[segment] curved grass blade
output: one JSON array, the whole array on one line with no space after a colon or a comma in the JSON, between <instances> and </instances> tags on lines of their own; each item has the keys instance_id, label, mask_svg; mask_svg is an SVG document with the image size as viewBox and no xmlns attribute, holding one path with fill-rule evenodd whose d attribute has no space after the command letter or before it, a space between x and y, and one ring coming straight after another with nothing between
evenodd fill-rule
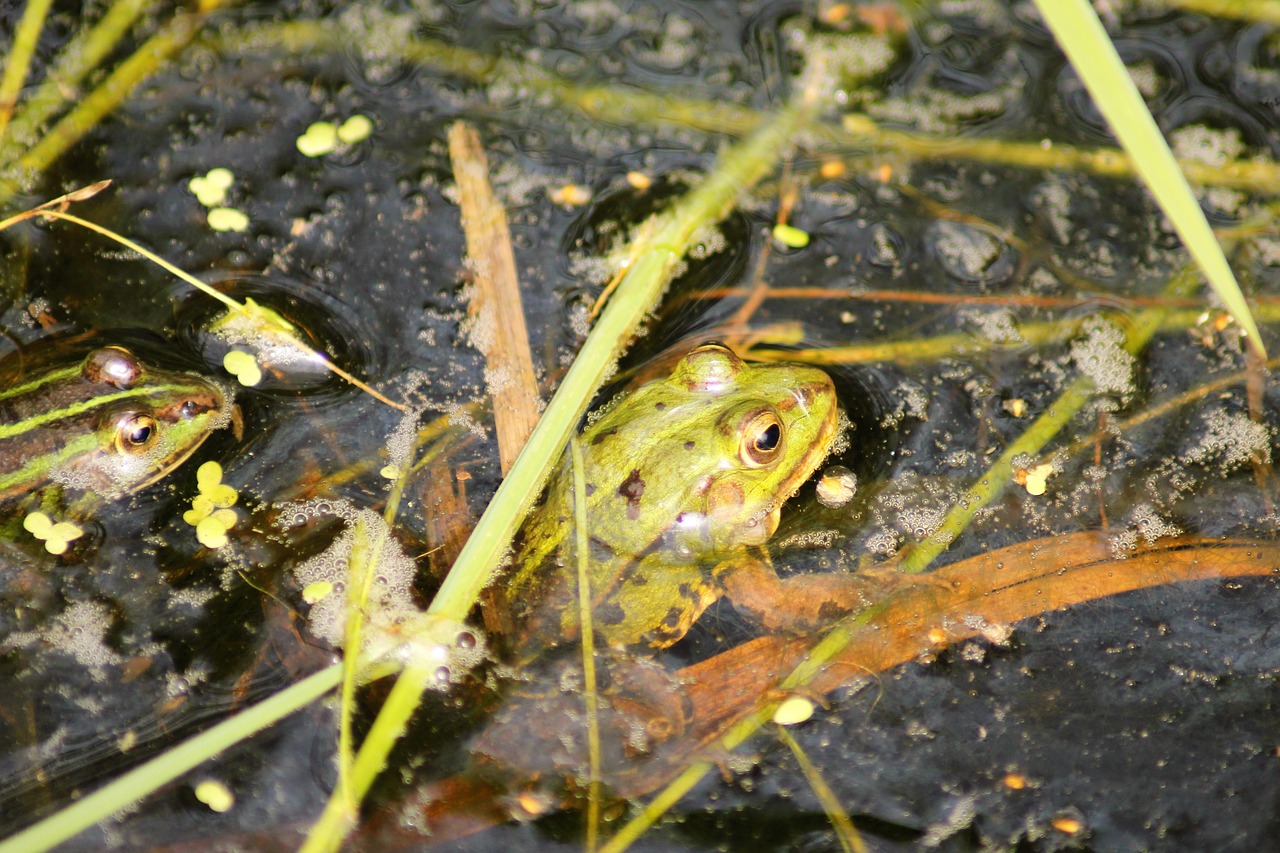
<instances>
[{"instance_id":1,"label":"curved grass blade","mask_svg":"<svg viewBox=\"0 0 1280 853\"><path fill-rule=\"evenodd\" d=\"M131 28L144 13L159 5L158 0L119 0L111 3L102 18L91 27L79 30L61 51L53 66L49 68L42 82L14 111L6 139L0 133L0 163L7 167L20 153L20 142L35 138L40 128L77 93L84 78L104 62Z\"/></svg>"},{"instance_id":2,"label":"curved grass blade","mask_svg":"<svg viewBox=\"0 0 1280 853\"><path fill-rule=\"evenodd\" d=\"M209 14L219 7L235 0L202 0L195 12L180 12L140 47L91 92L82 97L74 108L51 128L39 141L17 159L17 166L24 172L42 172L116 108L138 85L189 44L199 33ZM0 204L6 203L20 188L11 176L6 175L0 179ZM7 172L11 164L5 161L2 165Z\"/></svg>"},{"instance_id":3,"label":"curved grass blade","mask_svg":"<svg viewBox=\"0 0 1280 853\"><path fill-rule=\"evenodd\" d=\"M869 849L863 841L837 794L827 784L819 768L815 765L801 746L784 726L777 726L776 736L789 748L801 770L827 815L844 853L869 853Z\"/></svg>"},{"instance_id":4,"label":"curved grass blade","mask_svg":"<svg viewBox=\"0 0 1280 853\"><path fill-rule=\"evenodd\" d=\"M35 209L38 216L64 220L100 234L137 253L198 290L228 306L229 311L219 323L225 324L225 317L242 319L251 326L257 336L270 337L287 343L345 381L386 405L401 411L407 411L408 407L387 397L333 362L327 354L313 349L298 338L292 325L277 312L250 299L241 303L215 289L133 241L109 229L61 210L47 208L54 203L72 199L64 197ZM87 189L96 190L99 184ZM27 218L29 212L20 215Z\"/></svg>"}]
</instances>

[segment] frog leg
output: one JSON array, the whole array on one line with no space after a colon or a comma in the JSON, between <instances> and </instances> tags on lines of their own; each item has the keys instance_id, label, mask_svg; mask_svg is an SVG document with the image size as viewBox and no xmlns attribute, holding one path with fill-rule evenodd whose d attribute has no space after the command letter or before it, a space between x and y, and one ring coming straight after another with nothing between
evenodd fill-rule
<instances>
[{"instance_id":1,"label":"frog leg","mask_svg":"<svg viewBox=\"0 0 1280 853\"><path fill-rule=\"evenodd\" d=\"M857 612L903 587L920 583L920 577L901 573L891 566L883 566L854 573L826 572L780 578L767 558L748 553L717 570L717 575L726 595L737 609L749 616L770 633L806 634L831 624L836 620Z\"/></svg>"}]
</instances>

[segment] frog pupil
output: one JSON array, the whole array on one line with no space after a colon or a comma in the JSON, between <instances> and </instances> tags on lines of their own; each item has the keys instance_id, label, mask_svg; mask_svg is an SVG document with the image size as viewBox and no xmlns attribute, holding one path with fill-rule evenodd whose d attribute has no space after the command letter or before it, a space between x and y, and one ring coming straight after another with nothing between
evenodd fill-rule
<instances>
[{"instance_id":1,"label":"frog pupil","mask_svg":"<svg viewBox=\"0 0 1280 853\"><path fill-rule=\"evenodd\" d=\"M118 422L115 441L118 449L123 450L134 450L148 447L156 437L157 422L149 415L137 414L123 416Z\"/></svg>"},{"instance_id":2,"label":"frog pupil","mask_svg":"<svg viewBox=\"0 0 1280 853\"><path fill-rule=\"evenodd\" d=\"M775 450L778 446L780 441L781 435L780 426L776 423L774 423L757 435L755 442L756 448L761 451L767 452Z\"/></svg>"},{"instance_id":3,"label":"frog pupil","mask_svg":"<svg viewBox=\"0 0 1280 853\"><path fill-rule=\"evenodd\" d=\"M143 424L139 424L128 434L128 439L131 444L138 445L145 444L149 439L153 430L149 425Z\"/></svg>"}]
</instances>

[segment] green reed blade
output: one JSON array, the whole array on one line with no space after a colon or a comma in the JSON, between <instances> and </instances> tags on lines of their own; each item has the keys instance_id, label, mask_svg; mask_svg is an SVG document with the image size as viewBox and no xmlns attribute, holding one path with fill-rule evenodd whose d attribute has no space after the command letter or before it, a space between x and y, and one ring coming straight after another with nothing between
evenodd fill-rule
<instances>
[{"instance_id":1,"label":"green reed blade","mask_svg":"<svg viewBox=\"0 0 1280 853\"><path fill-rule=\"evenodd\" d=\"M65 105L69 98L75 97L84 78L106 59L141 15L149 9L159 5L157 0L119 0L113 2L100 20L91 27L77 32L61 51L53 65L48 69L42 82L14 111L7 138L0 132L0 168L6 167L21 154L24 145L35 138L48 119Z\"/></svg>"},{"instance_id":2,"label":"green reed blade","mask_svg":"<svg viewBox=\"0 0 1280 853\"><path fill-rule=\"evenodd\" d=\"M727 216L740 196L768 173L794 135L808 123L813 109L812 92L726 153L704 182L659 218L552 399L518 458L492 499L429 608L428 615L443 620L465 620L479 593L499 566L513 536L602 382L669 282L673 271L702 228ZM351 774L351 792L357 801L363 798L407 724L432 677L436 664L412 661L401 672L358 753ZM337 850L356 819L347 804L335 795L313 827L303 850L312 853Z\"/></svg>"},{"instance_id":3,"label":"green reed blade","mask_svg":"<svg viewBox=\"0 0 1280 853\"><path fill-rule=\"evenodd\" d=\"M1086 0L1035 0L1036 6L1139 173L1201 270L1260 356L1265 357L1265 349L1251 313L1218 242L1212 232L1191 189L1101 23Z\"/></svg>"}]
</instances>

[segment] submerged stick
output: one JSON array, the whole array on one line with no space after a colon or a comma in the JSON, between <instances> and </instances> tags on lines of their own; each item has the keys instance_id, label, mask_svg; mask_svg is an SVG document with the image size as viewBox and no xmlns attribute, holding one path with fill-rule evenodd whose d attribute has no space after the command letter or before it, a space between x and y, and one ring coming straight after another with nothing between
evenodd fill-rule
<instances>
[{"instance_id":1,"label":"submerged stick","mask_svg":"<svg viewBox=\"0 0 1280 853\"><path fill-rule=\"evenodd\" d=\"M486 381L490 386L501 468L504 474L509 470L539 419L539 398L511 239L506 214L493 192L488 177L488 162L477 131L461 120L449 127L449 150L459 194L462 224L467 240L468 266L474 279L474 292L468 304L471 342L486 356Z\"/></svg>"}]
</instances>

